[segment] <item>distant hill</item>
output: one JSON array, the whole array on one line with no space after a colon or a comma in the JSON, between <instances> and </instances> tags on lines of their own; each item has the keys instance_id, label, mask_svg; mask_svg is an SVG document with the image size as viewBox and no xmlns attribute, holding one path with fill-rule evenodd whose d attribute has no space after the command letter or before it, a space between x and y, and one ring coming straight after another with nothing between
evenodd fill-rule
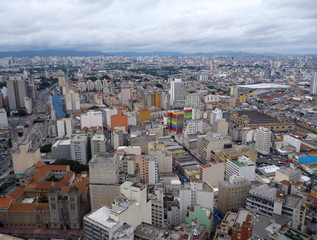
<instances>
[{"instance_id":1,"label":"distant hill","mask_svg":"<svg viewBox=\"0 0 317 240\"><path fill-rule=\"evenodd\" d=\"M127 57L134 56L199 56L206 55L204 56L215 55L241 56L250 56L269 55L273 55L272 53L262 54L244 52L226 51L213 52L201 53L203 52L197 53L186 53L167 51L163 51L141 52L132 52L128 51L122 52L112 52L90 51L64 50L55 50L38 50L16 51L0 52L0 57L33 57L37 56L41 57L56 56L65 56L63 57L70 56L129 56Z\"/></svg>"}]
</instances>

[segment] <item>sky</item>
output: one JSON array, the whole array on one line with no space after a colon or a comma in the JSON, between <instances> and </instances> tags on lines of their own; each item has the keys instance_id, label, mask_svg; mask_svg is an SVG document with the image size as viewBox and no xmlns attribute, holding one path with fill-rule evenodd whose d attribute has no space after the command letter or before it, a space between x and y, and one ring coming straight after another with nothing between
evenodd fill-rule
<instances>
[{"instance_id":1,"label":"sky","mask_svg":"<svg viewBox=\"0 0 317 240\"><path fill-rule=\"evenodd\" d=\"M294 53L317 54L317 0L10 0L1 0L0 5L0 51L56 49L81 50L94 50L106 52L133 51L141 52L158 51L174 51L187 53L225 51L239 51L259 53Z\"/></svg>"}]
</instances>

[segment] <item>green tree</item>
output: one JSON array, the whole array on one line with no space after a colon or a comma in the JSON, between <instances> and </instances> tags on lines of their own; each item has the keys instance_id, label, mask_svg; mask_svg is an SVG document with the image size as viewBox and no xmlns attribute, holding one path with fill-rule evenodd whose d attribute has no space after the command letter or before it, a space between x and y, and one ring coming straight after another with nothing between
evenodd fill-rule
<instances>
[{"instance_id":1,"label":"green tree","mask_svg":"<svg viewBox=\"0 0 317 240\"><path fill-rule=\"evenodd\" d=\"M89 171L88 165L81 164L80 162L63 158L62 159L58 159L52 164L55 165L69 165L71 170L77 174L82 172L83 171Z\"/></svg>"},{"instance_id":2,"label":"green tree","mask_svg":"<svg viewBox=\"0 0 317 240\"><path fill-rule=\"evenodd\" d=\"M41 145L40 152L42 153L46 153L51 152L51 150L52 144L46 144L42 146Z\"/></svg>"}]
</instances>

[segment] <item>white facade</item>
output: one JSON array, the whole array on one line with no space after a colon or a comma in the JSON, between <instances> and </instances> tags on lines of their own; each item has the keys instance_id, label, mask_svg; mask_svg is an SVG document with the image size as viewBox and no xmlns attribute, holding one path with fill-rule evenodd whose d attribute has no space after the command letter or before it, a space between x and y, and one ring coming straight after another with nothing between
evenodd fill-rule
<instances>
[{"instance_id":1,"label":"white facade","mask_svg":"<svg viewBox=\"0 0 317 240\"><path fill-rule=\"evenodd\" d=\"M289 135L284 135L284 142L286 142L290 144L292 146L296 148L296 152L300 152L301 142L302 141L298 139Z\"/></svg>"},{"instance_id":2,"label":"white facade","mask_svg":"<svg viewBox=\"0 0 317 240\"><path fill-rule=\"evenodd\" d=\"M311 79L310 89L310 93L314 95L316 95L317 93L317 70L315 70L313 76L312 81Z\"/></svg>"},{"instance_id":3,"label":"white facade","mask_svg":"<svg viewBox=\"0 0 317 240\"><path fill-rule=\"evenodd\" d=\"M223 114L222 110L221 110L218 108L217 108L211 112L210 123L213 124L218 120L219 120L223 118Z\"/></svg>"},{"instance_id":4,"label":"white facade","mask_svg":"<svg viewBox=\"0 0 317 240\"><path fill-rule=\"evenodd\" d=\"M98 79L98 81L97 79L94 83L95 87L95 90L100 91L102 91L103 87L102 85L102 81Z\"/></svg>"},{"instance_id":5,"label":"white facade","mask_svg":"<svg viewBox=\"0 0 317 240\"><path fill-rule=\"evenodd\" d=\"M10 125L8 125L8 121L7 114L4 108L0 108L0 128L6 128Z\"/></svg>"},{"instance_id":6,"label":"white facade","mask_svg":"<svg viewBox=\"0 0 317 240\"><path fill-rule=\"evenodd\" d=\"M272 133L268 128L260 127L255 132L255 140L256 150L260 153L264 155L268 155L270 153L271 141L271 137Z\"/></svg>"},{"instance_id":7,"label":"white facade","mask_svg":"<svg viewBox=\"0 0 317 240\"><path fill-rule=\"evenodd\" d=\"M239 160L234 160L228 159L226 162L226 180L229 181L230 177L234 175L238 174L246 179L250 181L254 181L255 179L255 165L249 158L245 156L242 156L237 159Z\"/></svg>"},{"instance_id":8,"label":"white facade","mask_svg":"<svg viewBox=\"0 0 317 240\"><path fill-rule=\"evenodd\" d=\"M89 111L86 113L81 115L81 129L86 128L102 128L103 126L103 119L102 112L100 111Z\"/></svg>"},{"instance_id":9,"label":"white facade","mask_svg":"<svg viewBox=\"0 0 317 240\"><path fill-rule=\"evenodd\" d=\"M117 109L115 108L113 109L103 109L103 110L105 113L106 124L107 128L110 128L111 126L111 116L116 115L117 115Z\"/></svg>"},{"instance_id":10,"label":"white facade","mask_svg":"<svg viewBox=\"0 0 317 240\"><path fill-rule=\"evenodd\" d=\"M28 114L31 114L32 112L32 99L28 97L26 97L24 98L25 106L26 110Z\"/></svg>"},{"instance_id":11,"label":"white facade","mask_svg":"<svg viewBox=\"0 0 317 240\"><path fill-rule=\"evenodd\" d=\"M189 182L191 183L187 183L183 186L181 186L179 194L180 221L182 222L184 223L187 212L187 208L191 206L198 205L202 206L203 207L207 207L213 209L214 195L213 189L212 191L208 191L204 190L203 185L203 183L193 182Z\"/></svg>"},{"instance_id":12,"label":"white facade","mask_svg":"<svg viewBox=\"0 0 317 240\"><path fill-rule=\"evenodd\" d=\"M181 80L183 79L175 79L171 82L170 97L170 103L173 108L183 108L185 105L185 89L184 82Z\"/></svg>"},{"instance_id":13,"label":"white facade","mask_svg":"<svg viewBox=\"0 0 317 240\"><path fill-rule=\"evenodd\" d=\"M218 95L208 95L204 97L204 102L206 103L210 103L219 102L220 98Z\"/></svg>"},{"instance_id":14,"label":"white facade","mask_svg":"<svg viewBox=\"0 0 317 240\"><path fill-rule=\"evenodd\" d=\"M203 120L189 120L191 121L187 121L184 125L183 130L183 134L189 134L202 133L203 131Z\"/></svg>"},{"instance_id":15,"label":"white facade","mask_svg":"<svg viewBox=\"0 0 317 240\"><path fill-rule=\"evenodd\" d=\"M56 121L57 127L57 132L58 138L63 138L65 135L65 127L64 120L62 119L60 119Z\"/></svg>"},{"instance_id":16,"label":"white facade","mask_svg":"<svg viewBox=\"0 0 317 240\"><path fill-rule=\"evenodd\" d=\"M106 151L106 140L104 134L95 134L91 139L91 151L92 157L96 154L105 153Z\"/></svg>"},{"instance_id":17,"label":"white facade","mask_svg":"<svg viewBox=\"0 0 317 240\"><path fill-rule=\"evenodd\" d=\"M90 80L89 79L86 83L87 89L87 91L93 91L95 88L94 82Z\"/></svg>"},{"instance_id":18,"label":"white facade","mask_svg":"<svg viewBox=\"0 0 317 240\"><path fill-rule=\"evenodd\" d=\"M201 103L200 94L198 93L193 93L191 94L187 94L186 97L185 105L186 107L199 108Z\"/></svg>"},{"instance_id":19,"label":"white facade","mask_svg":"<svg viewBox=\"0 0 317 240\"><path fill-rule=\"evenodd\" d=\"M73 111L80 110L80 100L79 93L75 93L74 91L70 90L65 96L66 110L69 111Z\"/></svg>"},{"instance_id":20,"label":"white facade","mask_svg":"<svg viewBox=\"0 0 317 240\"><path fill-rule=\"evenodd\" d=\"M83 135L75 135L71 140L71 154L72 160L78 161L82 163L83 164L87 164L88 158L88 140L87 136Z\"/></svg>"},{"instance_id":21,"label":"white facade","mask_svg":"<svg viewBox=\"0 0 317 240\"><path fill-rule=\"evenodd\" d=\"M148 163L148 184L153 184L157 183L159 178L158 169L158 164L156 159L154 158L156 157L150 157Z\"/></svg>"}]
</instances>

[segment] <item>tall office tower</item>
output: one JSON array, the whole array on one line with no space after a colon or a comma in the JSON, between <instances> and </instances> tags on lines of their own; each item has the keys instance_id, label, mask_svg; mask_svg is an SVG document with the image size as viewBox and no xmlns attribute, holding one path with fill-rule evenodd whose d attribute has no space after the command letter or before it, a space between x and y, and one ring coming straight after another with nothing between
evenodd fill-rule
<instances>
[{"instance_id":1,"label":"tall office tower","mask_svg":"<svg viewBox=\"0 0 317 240\"><path fill-rule=\"evenodd\" d=\"M9 107L11 111L13 110L17 110L25 107L25 102L24 100L26 96L27 98L27 84L25 80L20 76L12 76L14 77L10 77L10 79L6 81L8 90Z\"/></svg>"},{"instance_id":2,"label":"tall office tower","mask_svg":"<svg viewBox=\"0 0 317 240\"><path fill-rule=\"evenodd\" d=\"M264 155L268 155L270 153L271 141L271 137L272 133L269 129L264 127L259 127L255 132L255 147L258 152Z\"/></svg>"},{"instance_id":3,"label":"tall office tower","mask_svg":"<svg viewBox=\"0 0 317 240\"><path fill-rule=\"evenodd\" d=\"M123 105L127 105L128 102L131 98L131 87L130 85L122 84L121 87L121 104Z\"/></svg>"},{"instance_id":4,"label":"tall office tower","mask_svg":"<svg viewBox=\"0 0 317 240\"><path fill-rule=\"evenodd\" d=\"M71 90L65 95L66 110L69 111L73 111L80 110L80 99L79 94Z\"/></svg>"},{"instance_id":5,"label":"tall office tower","mask_svg":"<svg viewBox=\"0 0 317 240\"><path fill-rule=\"evenodd\" d=\"M71 139L71 154L72 160L77 161L78 161L83 164L87 164L88 158L88 139L86 135L82 135L78 134Z\"/></svg>"},{"instance_id":6,"label":"tall office tower","mask_svg":"<svg viewBox=\"0 0 317 240\"><path fill-rule=\"evenodd\" d=\"M230 100L230 107L232 111L236 106L236 102L238 97L238 88L237 86L233 86L231 87Z\"/></svg>"},{"instance_id":7,"label":"tall office tower","mask_svg":"<svg viewBox=\"0 0 317 240\"><path fill-rule=\"evenodd\" d=\"M171 83L170 96L171 94L171 100L170 105L171 103L172 108L183 108L185 105L185 90L184 81L183 83L182 79L174 79Z\"/></svg>"},{"instance_id":8,"label":"tall office tower","mask_svg":"<svg viewBox=\"0 0 317 240\"><path fill-rule=\"evenodd\" d=\"M310 88L310 92L311 94L316 95L317 93L317 69L315 69L312 80L311 81Z\"/></svg>"},{"instance_id":9,"label":"tall office tower","mask_svg":"<svg viewBox=\"0 0 317 240\"><path fill-rule=\"evenodd\" d=\"M230 181L222 181L219 183L218 204L218 208L221 214L224 215L229 211L237 211L240 207L244 207L245 206L246 198L250 189L251 189L251 182L247 180L243 177L239 175L232 175L229 180Z\"/></svg>"},{"instance_id":10,"label":"tall office tower","mask_svg":"<svg viewBox=\"0 0 317 240\"><path fill-rule=\"evenodd\" d=\"M62 118L66 117L66 115L64 109L63 102L64 98L62 98L58 93L56 89L55 91L54 89L53 94L51 97L51 102L52 108L55 112L56 118Z\"/></svg>"}]
</instances>

